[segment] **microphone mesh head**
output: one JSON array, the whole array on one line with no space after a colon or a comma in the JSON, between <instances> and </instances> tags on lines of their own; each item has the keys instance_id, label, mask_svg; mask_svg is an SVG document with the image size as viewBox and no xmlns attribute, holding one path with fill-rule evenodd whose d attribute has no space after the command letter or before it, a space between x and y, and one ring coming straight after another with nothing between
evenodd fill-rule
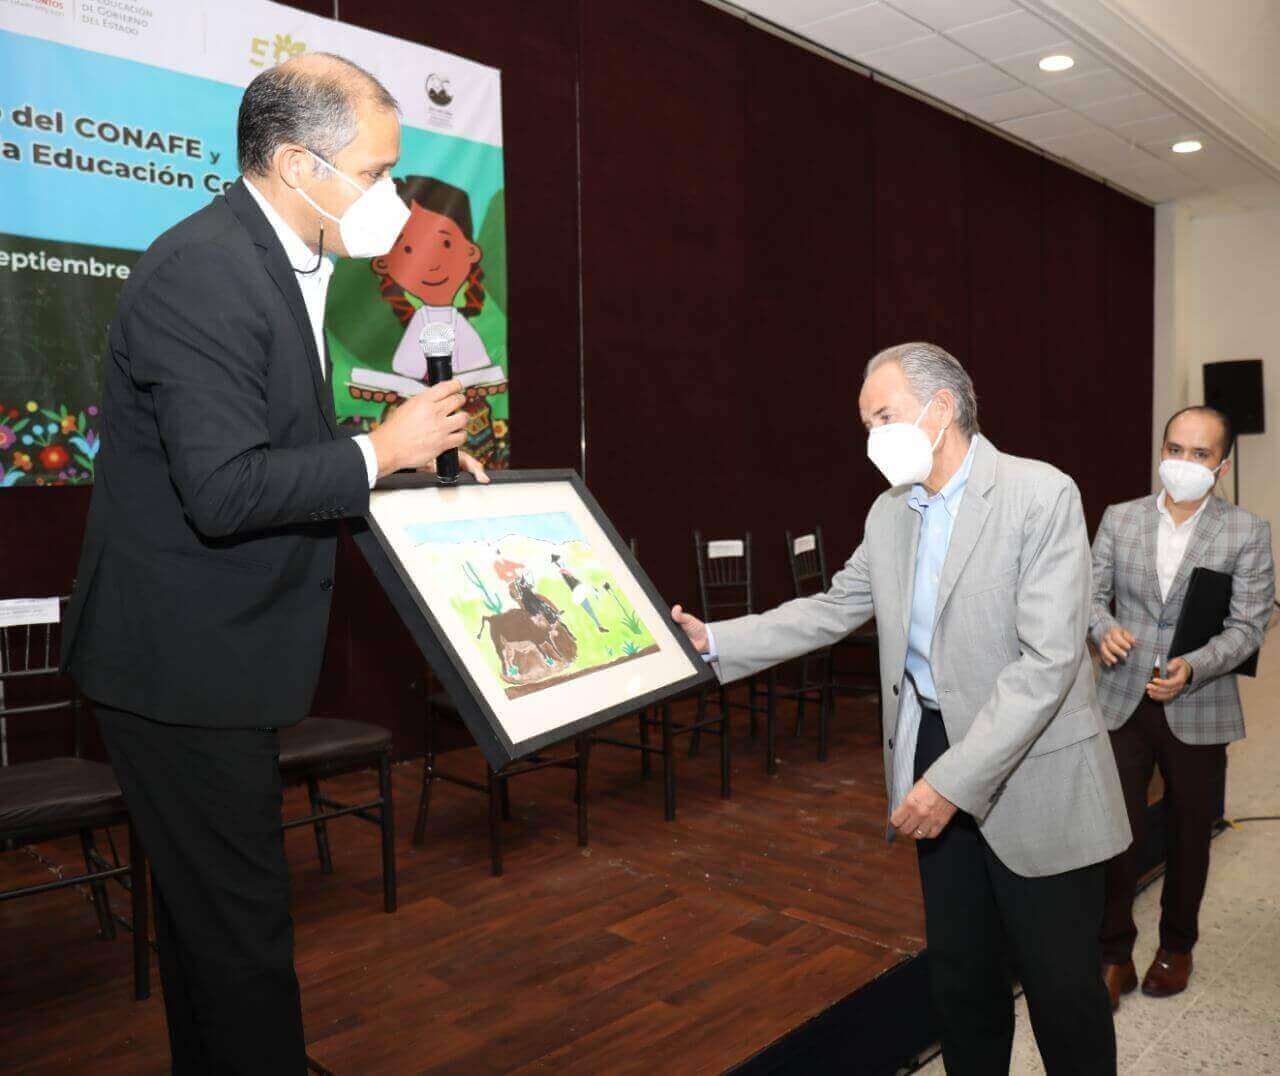
<instances>
[{"instance_id":1,"label":"microphone mesh head","mask_svg":"<svg viewBox=\"0 0 1280 1076\"><path fill-rule=\"evenodd\" d=\"M445 322L428 322L422 330L419 337L420 346L427 357L443 357L451 355L454 349L455 335L453 327Z\"/></svg>"}]
</instances>

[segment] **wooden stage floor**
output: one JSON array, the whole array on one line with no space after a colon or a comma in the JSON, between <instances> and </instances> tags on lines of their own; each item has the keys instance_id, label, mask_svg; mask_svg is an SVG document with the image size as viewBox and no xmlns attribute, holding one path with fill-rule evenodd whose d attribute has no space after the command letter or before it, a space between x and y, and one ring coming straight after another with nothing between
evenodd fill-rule
<instances>
[{"instance_id":1,"label":"wooden stage floor","mask_svg":"<svg viewBox=\"0 0 1280 1076\"><path fill-rule=\"evenodd\" d=\"M456 786L436 785L426 845L410 845L421 768L415 761L394 768L400 911L382 912L377 830L353 819L330 823L335 872L321 875L310 829L291 830L286 842L293 873L298 966L310 1055L337 1074L461 1073L716 1073L731 1068L923 948L923 915L913 847L883 840L885 812L877 719L868 703L843 698L833 719L829 762L817 763L812 720L801 739L791 737L791 710L780 705L779 775L764 774L762 744L751 744L742 716L735 719L732 801L718 798L718 746L706 736L700 758L688 759L680 742L678 821L663 822L660 766L643 782L636 753L597 745L590 760L590 847L577 848L571 770L542 771L512 782L512 820L504 825L505 876L489 875L485 796ZM91 905L79 890L0 903L0 1072L60 1073L165 1073L167 1052L157 969L150 1001L132 1001L128 934L100 942ZM24 850L0 853L0 886L40 880L49 867ZM67 841L38 847L49 862L75 868L79 846ZM480 755L472 748L445 756L451 770L482 775ZM338 798L370 787L370 774L331 781ZM305 814L305 795L292 790L285 811ZM128 911L118 887L112 889L116 911Z\"/></svg>"}]
</instances>

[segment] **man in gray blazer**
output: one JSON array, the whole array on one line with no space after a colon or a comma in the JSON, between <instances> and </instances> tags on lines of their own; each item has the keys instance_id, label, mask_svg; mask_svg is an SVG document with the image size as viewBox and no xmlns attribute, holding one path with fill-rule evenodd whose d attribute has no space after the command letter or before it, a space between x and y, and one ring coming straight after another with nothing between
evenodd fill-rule
<instances>
[{"instance_id":1,"label":"man in gray blazer","mask_svg":"<svg viewBox=\"0 0 1280 1076\"><path fill-rule=\"evenodd\" d=\"M1136 851L1145 828L1148 786L1157 763L1164 779L1166 815L1170 821L1158 951L1141 985L1148 996L1168 997L1187 988L1198 931L1198 914L1207 879L1211 835L1223 791L1227 743L1244 738L1244 722L1234 669L1259 648L1274 605L1275 583L1270 528L1266 521L1213 495L1213 488L1228 469L1232 435L1229 418L1212 408L1192 407L1176 413L1165 426L1160 473L1163 491L1106 509L1093 545L1094 598L1089 633L1104 663L1097 688L1119 768L1135 842L1134 848L1113 860L1107 871L1107 903L1102 936L1104 971L1113 1006L1139 985L1132 957L1138 931L1131 915L1139 871ZM1199 566L1231 575L1230 610L1221 633L1190 653L1170 656L1170 648L1193 570Z\"/></svg>"},{"instance_id":2,"label":"man in gray blazer","mask_svg":"<svg viewBox=\"0 0 1280 1076\"><path fill-rule=\"evenodd\" d=\"M867 517L864 538L826 593L789 602L767 613L706 625L675 607L672 616L728 682L835 642L875 616L878 630L889 834L916 840L925 906L931 989L947 1071L983 1074L1008 1071L1013 1031L1011 967L1024 987L1036 1036L1048 1073L1114 1073L1115 1034L1102 981L1098 928L1103 911L1104 862L1128 846L1130 834L1112 752L1102 721L1085 646L1090 594L1089 549L1078 489L1068 477L1046 464L1005 455L979 434L973 382L955 358L935 345L912 343L882 351L869 362L858 402L872 458L893 486L876 501Z\"/></svg>"}]
</instances>

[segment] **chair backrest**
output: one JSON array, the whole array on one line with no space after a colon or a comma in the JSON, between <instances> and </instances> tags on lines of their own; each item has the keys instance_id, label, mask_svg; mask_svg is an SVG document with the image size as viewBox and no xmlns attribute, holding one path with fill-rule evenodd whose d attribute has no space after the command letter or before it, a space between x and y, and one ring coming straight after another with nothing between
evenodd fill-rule
<instances>
[{"instance_id":1,"label":"chair backrest","mask_svg":"<svg viewBox=\"0 0 1280 1076\"><path fill-rule=\"evenodd\" d=\"M694 541L703 618L708 621L719 620L753 613L753 584L751 560L751 536L750 531L741 539L704 540L700 532L694 531Z\"/></svg>"},{"instance_id":2,"label":"chair backrest","mask_svg":"<svg viewBox=\"0 0 1280 1076\"><path fill-rule=\"evenodd\" d=\"M829 585L822 536L821 525L816 525L812 532L796 536L789 530L785 532L786 549L796 598L826 591Z\"/></svg>"},{"instance_id":3,"label":"chair backrest","mask_svg":"<svg viewBox=\"0 0 1280 1076\"><path fill-rule=\"evenodd\" d=\"M58 598L58 621L49 623L23 623L0 625L0 766L8 766L8 719L16 716L65 711L73 716L76 758L80 756L82 747L81 710L79 694L72 689L64 696L60 693L55 697L38 702L19 705L10 701L8 689L17 682L32 682L42 678L56 683L59 677L61 626L69 597Z\"/></svg>"}]
</instances>

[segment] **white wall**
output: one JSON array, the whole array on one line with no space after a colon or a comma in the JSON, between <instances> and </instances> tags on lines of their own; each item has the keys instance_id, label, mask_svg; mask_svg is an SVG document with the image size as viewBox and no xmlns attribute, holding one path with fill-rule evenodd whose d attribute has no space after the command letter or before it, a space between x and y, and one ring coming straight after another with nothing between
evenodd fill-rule
<instances>
[{"instance_id":1,"label":"white wall","mask_svg":"<svg viewBox=\"0 0 1280 1076\"><path fill-rule=\"evenodd\" d=\"M1162 428L1169 414L1183 406L1203 402L1202 366L1208 361L1262 357L1267 433L1240 437L1240 504L1271 522L1275 547L1280 551L1280 409L1280 211L1197 217L1175 203L1157 209L1155 365L1153 451L1153 490ZM1230 500L1232 489L1230 475L1218 491Z\"/></svg>"}]
</instances>

